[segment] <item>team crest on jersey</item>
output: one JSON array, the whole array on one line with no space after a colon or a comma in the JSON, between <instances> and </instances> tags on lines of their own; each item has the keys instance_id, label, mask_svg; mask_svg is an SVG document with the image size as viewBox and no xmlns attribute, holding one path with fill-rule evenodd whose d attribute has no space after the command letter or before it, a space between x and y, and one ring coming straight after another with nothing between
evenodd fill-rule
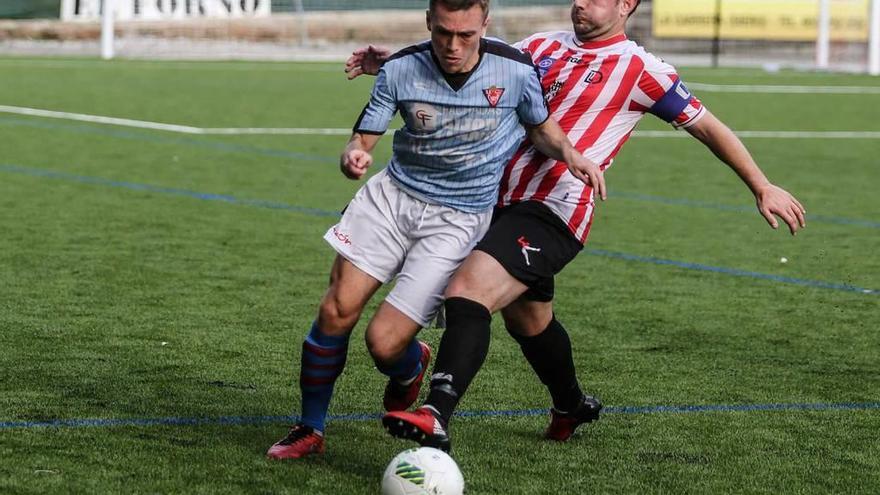
<instances>
[{"instance_id":1,"label":"team crest on jersey","mask_svg":"<svg viewBox=\"0 0 880 495\"><path fill-rule=\"evenodd\" d=\"M495 108L498 104L505 91L505 88L499 88L493 85L489 88L482 90L491 107Z\"/></svg>"},{"instance_id":2,"label":"team crest on jersey","mask_svg":"<svg viewBox=\"0 0 880 495\"><path fill-rule=\"evenodd\" d=\"M538 71L541 78L542 78L548 73L550 69L556 61L556 60L548 56L544 56L538 61L537 66Z\"/></svg>"}]
</instances>

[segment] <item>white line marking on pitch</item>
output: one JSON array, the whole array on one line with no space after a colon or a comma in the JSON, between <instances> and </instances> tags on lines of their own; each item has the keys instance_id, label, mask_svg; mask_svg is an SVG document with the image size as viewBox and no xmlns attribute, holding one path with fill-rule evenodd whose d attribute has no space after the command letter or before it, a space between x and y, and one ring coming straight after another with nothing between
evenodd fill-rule
<instances>
[{"instance_id":1,"label":"white line marking on pitch","mask_svg":"<svg viewBox=\"0 0 880 495\"><path fill-rule=\"evenodd\" d=\"M31 108L0 105L0 112L30 116L79 121L85 122L164 131L187 134L204 135L347 135L351 133L351 129L319 128L205 128L120 118L65 112L61 112Z\"/></svg>"},{"instance_id":2,"label":"white line marking on pitch","mask_svg":"<svg viewBox=\"0 0 880 495\"><path fill-rule=\"evenodd\" d=\"M685 84L689 89L706 92L733 93L761 93L784 94L880 94L880 86L820 86L798 85L725 85L707 84L696 82L689 82Z\"/></svg>"},{"instance_id":3,"label":"white line marking on pitch","mask_svg":"<svg viewBox=\"0 0 880 495\"><path fill-rule=\"evenodd\" d=\"M85 122L164 131L196 135L350 135L351 129L346 128L206 128L102 116L12 106L0 105L0 113L5 113ZM810 138L827 139L880 139L880 131L736 131L737 135L743 138L804 139ZM684 131L668 131L648 130L634 132L633 137L658 138L681 138L690 136Z\"/></svg>"},{"instance_id":4,"label":"white line marking on pitch","mask_svg":"<svg viewBox=\"0 0 880 495\"><path fill-rule=\"evenodd\" d=\"M785 139L806 139L810 138L827 139L880 139L880 131L749 131L734 131L737 136L741 138L762 138ZM679 131L658 131L649 130L645 131L636 131L633 135L634 137L655 138L684 137L691 137L687 132Z\"/></svg>"},{"instance_id":5,"label":"white line marking on pitch","mask_svg":"<svg viewBox=\"0 0 880 495\"><path fill-rule=\"evenodd\" d=\"M0 67L29 67L53 69L67 69L79 67L98 68L136 68L166 70L236 70L259 71L288 71L335 72L342 73L342 62L332 64L321 62L301 63L297 61L270 61L266 63L255 62L225 61L170 61L164 62L130 59L112 63L96 60L61 60L23 59L0 59ZM750 85L710 84L691 81L686 84L688 88L706 92L733 93L807 94L880 94L880 86L833 86L789 85ZM716 72L716 74L738 74L734 71Z\"/></svg>"},{"instance_id":6,"label":"white line marking on pitch","mask_svg":"<svg viewBox=\"0 0 880 495\"><path fill-rule=\"evenodd\" d=\"M39 60L17 59L0 59L0 68L15 67L21 67L43 69L75 69L79 68L98 69L132 69L209 71L220 70L225 71L274 72L278 71L293 72L301 71L312 72L344 73L342 62L330 64L325 62L318 61L306 63L300 63L293 61L269 61L265 63L208 61L202 62L197 61L193 62L179 61L157 62L128 59L111 62L96 60Z\"/></svg>"}]
</instances>

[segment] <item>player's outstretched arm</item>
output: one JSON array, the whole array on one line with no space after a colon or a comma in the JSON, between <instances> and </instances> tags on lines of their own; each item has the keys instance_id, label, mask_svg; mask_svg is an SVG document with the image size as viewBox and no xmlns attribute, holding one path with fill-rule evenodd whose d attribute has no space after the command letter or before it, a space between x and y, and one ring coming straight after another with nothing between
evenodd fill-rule
<instances>
[{"instance_id":1,"label":"player's outstretched arm","mask_svg":"<svg viewBox=\"0 0 880 495\"><path fill-rule=\"evenodd\" d=\"M347 60L345 66L345 72L350 81L361 75L377 75L382 63L389 58L391 54L391 50L385 47L372 45L369 45L355 50Z\"/></svg>"},{"instance_id":2,"label":"player's outstretched arm","mask_svg":"<svg viewBox=\"0 0 880 495\"><path fill-rule=\"evenodd\" d=\"M371 153L381 137L380 135L354 133L340 158L340 168L343 174L348 178L354 180L359 180L365 175L368 169L373 164L373 159Z\"/></svg>"},{"instance_id":3,"label":"player's outstretched arm","mask_svg":"<svg viewBox=\"0 0 880 495\"><path fill-rule=\"evenodd\" d=\"M706 109L706 114L692 126L687 128L688 132L706 145L718 158L731 167L749 188L755 196L758 209L772 228L776 229L780 226L776 217L781 218L788 226L792 235L805 226L805 209L797 199L785 190L771 183L763 173L739 138L724 124Z\"/></svg>"},{"instance_id":4,"label":"player's outstretched arm","mask_svg":"<svg viewBox=\"0 0 880 495\"><path fill-rule=\"evenodd\" d=\"M544 123L537 126L525 126L528 137L540 152L551 158L566 163L571 174L586 184L591 186L603 201L607 198L604 176L598 165L581 155L572 145L568 137L555 120L548 118Z\"/></svg>"}]
</instances>

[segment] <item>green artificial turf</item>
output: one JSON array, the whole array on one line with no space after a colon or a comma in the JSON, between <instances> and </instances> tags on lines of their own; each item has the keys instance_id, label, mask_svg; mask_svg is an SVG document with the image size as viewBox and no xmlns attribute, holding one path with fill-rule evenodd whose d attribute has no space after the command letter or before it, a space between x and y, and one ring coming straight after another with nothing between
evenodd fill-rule
<instances>
[{"instance_id":1,"label":"green artificial turf","mask_svg":"<svg viewBox=\"0 0 880 495\"><path fill-rule=\"evenodd\" d=\"M384 382L362 344L363 321L354 332L346 371L337 384L331 415L352 415L329 422L325 456L293 462L267 462L263 454L286 430L282 417L298 413L298 350L324 290L333 253L321 237L360 184L342 178L336 163L347 136L205 136L0 113L0 493L219 493L376 494L386 462L409 444L386 436L377 419ZM603 398L610 412L564 445L541 440L549 398L496 317L489 358L459 408L479 415L453 419L454 453L471 493L871 493L880 490L880 298L879 139L746 139L746 143L770 178L797 195L808 209L808 227L795 237L768 229L745 186L694 139L636 137L628 143L606 176L611 198L598 206L589 245L557 280L557 315L570 331L583 388ZM350 128L369 94L369 80L347 82L337 64L111 62L0 58L1 104L200 127ZM704 93L693 91L736 131L879 131L880 95ZM685 80L707 84L878 86L876 78L826 74L693 69L681 71ZM377 170L389 156L391 138L386 136L376 153ZM76 420L133 420L130 424L81 424ZM706 406L691 412L658 409L654 406ZM441 333L433 328L422 335L435 347ZM639 129L667 129L648 116ZM42 422L70 420L59 427Z\"/></svg>"}]
</instances>

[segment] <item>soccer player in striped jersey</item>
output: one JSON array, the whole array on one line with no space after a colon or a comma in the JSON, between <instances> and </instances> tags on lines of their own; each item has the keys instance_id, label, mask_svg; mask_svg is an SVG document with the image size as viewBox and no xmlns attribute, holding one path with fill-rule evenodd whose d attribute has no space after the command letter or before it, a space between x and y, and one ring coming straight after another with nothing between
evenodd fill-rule
<instances>
[{"instance_id":1,"label":"soccer player in striped jersey","mask_svg":"<svg viewBox=\"0 0 880 495\"><path fill-rule=\"evenodd\" d=\"M300 374L302 420L268 450L268 457L277 459L298 458L323 452L325 421L335 382L345 366L349 337L367 302L382 285L396 279L396 283L369 323L366 332L367 347L378 369L389 377L383 403L387 411L408 409L415 401L430 358L430 349L414 336L435 317L450 277L488 229L503 170L525 135L543 152L569 164L570 170L600 190L605 190L599 167L575 150L558 124L549 117L537 71L528 55L505 44L483 38L488 20L488 0L430 0L427 21L432 39L392 55L380 70L369 101L355 125L351 139L341 159L342 172L350 179L362 179L372 162L371 153L396 112L400 111L405 125L395 133L389 166L366 182L347 207L339 223L328 230L325 239L338 253L331 270L330 285L320 305L318 314L303 344Z\"/></svg>"},{"instance_id":2,"label":"soccer player in striped jersey","mask_svg":"<svg viewBox=\"0 0 880 495\"><path fill-rule=\"evenodd\" d=\"M424 406L413 412L390 412L382 420L393 435L448 449L447 425L456 405L481 366L488 350L491 314L500 309L507 327L552 397L551 422L544 435L553 440L566 441L580 424L598 419L601 402L583 393L576 377L569 336L553 313L554 276L581 251L590 231L597 191L570 174L563 163L543 154L526 139L504 171L498 204L491 229L452 278L446 293L447 328L441 342L431 382L431 391ZM695 136L735 172L755 195L758 210L775 230L779 216L794 234L805 224L803 207L792 195L768 181L739 139L689 92L673 68L625 37L625 22L638 6L639 0L574 0L570 9L574 30L536 34L517 44L538 67L549 108L578 150L606 170L641 118L650 113ZM384 51L371 47L356 51L346 66L350 77L373 72Z\"/></svg>"}]
</instances>

